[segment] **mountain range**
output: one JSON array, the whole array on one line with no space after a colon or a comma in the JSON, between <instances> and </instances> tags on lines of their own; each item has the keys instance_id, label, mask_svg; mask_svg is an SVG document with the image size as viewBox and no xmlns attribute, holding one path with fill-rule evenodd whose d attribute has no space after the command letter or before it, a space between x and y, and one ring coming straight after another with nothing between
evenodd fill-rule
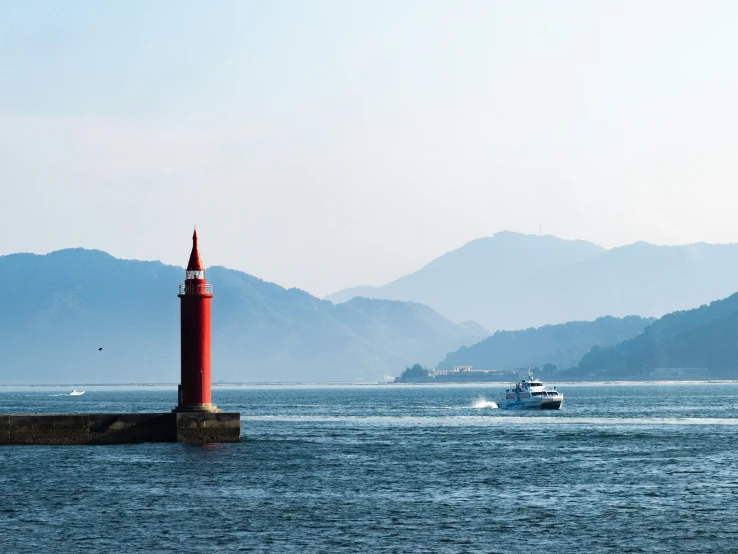
<instances>
[{"instance_id":1,"label":"mountain range","mask_svg":"<svg viewBox=\"0 0 738 554\"><path fill-rule=\"evenodd\" d=\"M286 289L242 272L219 267L207 268L208 281L216 287L213 303L213 380L226 382L379 381L417 362L428 367L448 368L460 364L485 369L556 364L571 379L654 378L685 375L683 368L703 376L735 378L738 354L738 294L706 305L709 300L734 293L736 245L692 245L681 247L660 247L641 243L609 250L580 241L502 233L451 252L393 286L417 297L428 295L448 302L459 298L458 324L420 302L356 297L335 304L298 289ZM0 383L72 383L177 382L179 378L179 302L176 288L184 279L184 269L155 262L116 259L102 251L66 249L45 255L15 254L0 257L0 269L7 283L0 291ZM573 315L573 322L490 333L471 318L513 327L526 321L554 319L569 314L596 314L589 322ZM671 312L656 321L622 313ZM640 303L643 310L627 308Z\"/></svg>"},{"instance_id":2,"label":"mountain range","mask_svg":"<svg viewBox=\"0 0 738 554\"><path fill-rule=\"evenodd\" d=\"M155 262L121 260L99 250L67 249L44 255L13 254L0 257L0 272L7 283L0 291L0 383L80 383L179 382L179 301L176 288L184 279L184 269ZM378 381L417 361L431 365L463 344L472 344L489 334L478 325L453 323L424 304L359 298L337 305L315 297L299 289L285 289L242 272L214 266L206 271L208 282L214 285L215 296L212 302L212 360L214 381Z\"/></svg>"},{"instance_id":3,"label":"mountain range","mask_svg":"<svg viewBox=\"0 0 738 554\"><path fill-rule=\"evenodd\" d=\"M608 250L585 241L560 239L549 235L541 236L502 232L491 237L474 240L458 249L440 256L415 272L381 287L359 287L338 292L326 298L338 304L357 296L419 302L428 305L453 321L475 320L490 330L513 330L574 321L590 321L605 315L623 317L633 314L649 317L659 317L670 312L688 309L735 293L738 270L738 244L713 245L702 243L679 246L658 246L641 242Z\"/></svg>"}]
</instances>

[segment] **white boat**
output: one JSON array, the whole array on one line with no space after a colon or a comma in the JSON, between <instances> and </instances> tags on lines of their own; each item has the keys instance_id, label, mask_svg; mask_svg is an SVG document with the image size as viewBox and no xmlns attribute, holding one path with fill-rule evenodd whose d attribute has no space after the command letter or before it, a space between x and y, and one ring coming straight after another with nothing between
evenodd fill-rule
<instances>
[{"instance_id":1,"label":"white boat","mask_svg":"<svg viewBox=\"0 0 738 554\"><path fill-rule=\"evenodd\" d=\"M563 402L564 395L554 389L549 389L538 379L534 378L532 372L528 368L528 373L529 379L516 383L514 387L507 390L504 398L500 405L501 408L512 409L560 409Z\"/></svg>"},{"instance_id":2,"label":"white boat","mask_svg":"<svg viewBox=\"0 0 738 554\"><path fill-rule=\"evenodd\" d=\"M86 391L76 391L74 388L69 394L69 396L80 396L86 393L84 392Z\"/></svg>"}]
</instances>

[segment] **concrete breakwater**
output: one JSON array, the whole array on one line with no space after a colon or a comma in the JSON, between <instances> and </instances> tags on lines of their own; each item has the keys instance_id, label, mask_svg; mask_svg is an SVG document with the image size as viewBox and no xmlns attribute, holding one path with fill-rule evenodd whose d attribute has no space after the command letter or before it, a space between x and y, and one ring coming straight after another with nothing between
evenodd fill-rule
<instances>
[{"instance_id":1,"label":"concrete breakwater","mask_svg":"<svg viewBox=\"0 0 738 554\"><path fill-rule=\"evenodd\" d=\"M214 442L238 442L240 438L240 413L173 412L169 413L80 414L0 414L0 445L27 444L66 445L99 445L162 442L205 443Z\"/></svg>"}]
</instances>

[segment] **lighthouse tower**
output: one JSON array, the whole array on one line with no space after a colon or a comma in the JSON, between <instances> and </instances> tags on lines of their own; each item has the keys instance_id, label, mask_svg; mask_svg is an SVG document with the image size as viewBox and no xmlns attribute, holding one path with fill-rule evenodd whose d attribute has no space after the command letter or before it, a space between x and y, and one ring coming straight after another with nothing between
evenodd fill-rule
<instances>
[{"instance_id":1,"label":"lighthouse tower","mask_svg":"<svg viewBox=\"0 0 738 554\"><path fill-rule=\"evenodd\" d=\"M178 404L175 411L219 412L218 408L211 403L211 311L212 285L207 284L203 265L199 251L196 229L192 237L193 243L184 284L179 286L179 297L181 301L181 383L178 389Z\"/></svg>"}]
</instances>

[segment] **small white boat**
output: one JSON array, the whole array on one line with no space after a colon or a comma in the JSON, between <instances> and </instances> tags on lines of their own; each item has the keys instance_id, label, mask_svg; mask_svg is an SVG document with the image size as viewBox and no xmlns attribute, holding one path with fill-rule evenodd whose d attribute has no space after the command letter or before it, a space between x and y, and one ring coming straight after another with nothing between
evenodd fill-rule
<instances>
[{"instance_id":1,"label":"small white boat","mask_svg":"<svg viewBox=\"0 0 738 554\"><path fill-rule=\"evenodd\" d=\"M84 392L86 391L76 391L74 388L69 394L69 396L80 396L86 393Z\"/></svg>"},{"instance_id":2,"label":"small white boat","mask_svg":"<svg viewBox=\"0 0 738 554\"><path fill-rule=\"evenodd\" d=\"M557 392L555 388L549 389L539 380L534 378L529 368L528 373L529 379L516 383L515 387L507 390L500 407L508 409L560 409L562 405L564 394Z\"/></svg>"}]
</instances>

